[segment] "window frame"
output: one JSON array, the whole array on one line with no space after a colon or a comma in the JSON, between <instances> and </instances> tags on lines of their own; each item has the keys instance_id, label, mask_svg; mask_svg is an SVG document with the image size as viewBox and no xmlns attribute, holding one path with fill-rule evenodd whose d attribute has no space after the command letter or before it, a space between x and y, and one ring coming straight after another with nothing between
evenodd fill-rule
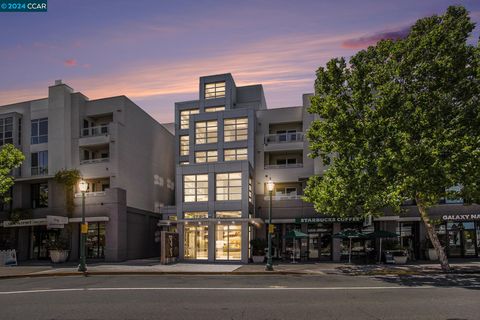
<instances>
[{"instance_id":1,"label":"window frame","mask_svg":"<svg viewBox=\"0 0 480 320\"><path fill-rule=\"evenodd\" d=\"M191 175L183 175L183 198L184 202L208 202L208 174L193 174ZM195 177L194 180L186 181L187 177ZM207 186L205 187L199 187L199 183ZM199 193L199 188L200 190L204 189L205 192ZM188 190L193 190L189 192L185 192ZM202 180L198 180L200 176ZM188 183L190 186L186 187ZM192 182L194 186L191 186Z\"/></svg>"},{"instance_id":2,"label":"window frame","mask_svg":"<svg viewBox=\"0 0 480 320\"><path fill-rule=\"evenodd\" d=\"M205 163L218 162L218 150L206 150L204 151L196 151L195 154L195 163ZM199 159L203 159L203 161L199 161Z\"/></svg>"},{"instance_id":3,"label":"window frame","mask_svg":"<svg viewBox=\"0 0 480 320\"><path fill-rule=\"evenodd\" d=\"M215 197L216 201L242 201L242 172L227 172L225 173L216 173L215 178ZM238 176L239 174L239 178L232 178L233 175Z\"/></svg>"},{"instance_id":4,"label":"window frame","mask_svg":"<svg viewBox=\"0 0 480 320\"><path fill-rule=\"evenodd\" d=\"M213 107L205 107L204 111L208 113L215 112L223 111L225 110L225 106L217 106Z\"/></svg>"},{"instance_id":5,"label":"window frame","mask_svg":"<svg viewBox=\"0 0 480 320\"><path fill-rule=\"evenodd\" d=\"M48 118L41 118L37 119L32 119L31 122L31 144L33 145L35 144L48 143ZM42 135L41 133L41 126L42 124L46 125L46 133L45 131ZM36 129L34 129L34 126L36 126Z\"/></svg>"},{"instance_id":6,"label":"window frame","mask_svg":"<svg viewBox=\"0 0 480 320\"><path fill-rule=\"evenodd\" d=\"M234 148L232 149L224 149L224 161L233 161L244 160L248 160L248 148ZM226 154L230 152L230 151L234 151L234 154ZM232 159L226 158L228 157L235 157ZM243 154L243 150L245 150L245 154ZM239 151L242 151L241 155L240 153L239 155ZM242 158L238 158L241 156ZM243 158L244 155L245 158Z\"/></svg>"},{"instance_id":7,"label":"window frame","mask_svg":"<svg viewBox=\"0 0 480 320\"><path fill-rule=\"evenodd\" d=\"M248 117L241 117L239 118L232 118L224 119L224 142L244 141L248 139Z\"/></svg>"},{"instance_id":8,"label":"window frame","mask_svg":"<svg viewBox=\"0 0 480 320\"><path fill-rule=\"evenodd\" d=\"M43 175L48 174L48 150L43 150L45 151L32 152L30 161L31 173L32 176ZM34 160L36 157L36 166L34 166Z\"/></svg>"},{"instance_id":9,"label":"window frame","mask_svg":"<svg viewBox=\"0 0 480 320\"><path fill-rule=\"evenodd\" d=\"M204 219L208 219L208 211L187 211L183 212L183 219L186 220L193 220ZM188 217L187 216L187 215L192 215Z\"/></svg>"},{"instance_id":10,"label":"window frame","mask_svg":"<svg viewBox=\"0 0 480 320\"><path fill-rule=\"evenodd\" d=\"M189 135L180 135L179 138L179 146L180 156L187 156L189 155L190 143Z\"/></svg>"},{"instance_id":11,"label":"window frame","mask_svg":"<svg viewBox=\"0 0 480 320\"><path fill-rule=\"evenodd\" d=\"M4 118L0 118L0 146L4 145L5 144L13 144L13 117L6 117Z\"/></svg>"},{"instance_id":12,"label":"window frame","mask_svg":"<svg viewBox=\"0 0 480 320\"><path fill-rule=\"evenodd\" d=\"M179 119L180 129L189 129L189 124L191 115L195 114L199 114L199 109L197 108L193 108L195 109L190 109L180 110L179 115Z\"/></svg>"},{"instance_id":13,"label":"window frame","mask_svg":"<svg viewBox=\"0 0 480 320\"><path fill-rule=\"evenodd\" d=\"M225 97L226 89L226 81L216 81L218 82L213 82L205 83L204 86L204 96L205 100L215 99L219 98L223 98Z\"/></svg>"},{"instance_id":14,"label":"window frame","mask_svg":"<svg viewBox=\"0 0 480 320\"><path fill-rule=\"evenodd\" d=\"M201 121L195 122L195 144L203 144L218 143L218 120L207 120L205 121Z\"/></svg>"}]
</instances>

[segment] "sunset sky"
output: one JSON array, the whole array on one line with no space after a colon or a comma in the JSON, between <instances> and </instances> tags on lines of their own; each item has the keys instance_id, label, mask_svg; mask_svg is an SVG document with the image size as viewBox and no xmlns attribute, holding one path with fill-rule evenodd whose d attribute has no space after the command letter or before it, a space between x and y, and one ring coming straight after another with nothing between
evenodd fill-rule
<instances>
[{"instance_id":1,"label":"sunset sky","mask_svg":"<svg viewBox=\"0 0 480 320\"><path fill-rule=\"evenodd\" d=\"M60 79L92 99L125 94L160 122L173 122L173 102L198 98L198 77L205 75L231 72L238 85L263 84L269 108L301 105L301 93L312 92L315 70L331 58L341 56L347 57L388 35L395 37L406 33L409 26L419 18L434 14L442 14L450 4L461 4L467 7L476 23L480 23L480 1L407 0L397 1L324 0L302 1L263 0L221 1L199 0L195 1L133 0L100 1L96 0L48 0L48 13L0 13L0 105L38 98L46 97L48 88L56 79ZM477 27L471 40L477 42L480 27Z\"/></svg>"}]
</instances>

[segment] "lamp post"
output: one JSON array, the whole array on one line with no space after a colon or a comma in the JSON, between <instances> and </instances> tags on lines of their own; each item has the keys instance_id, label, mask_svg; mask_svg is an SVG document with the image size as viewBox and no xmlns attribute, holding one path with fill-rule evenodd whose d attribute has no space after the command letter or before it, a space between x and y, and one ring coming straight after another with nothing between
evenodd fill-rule
<instances>
[{"instance_id":1,"label":"lamp post","mask_svg":"<svg viewBox=\"0 0 480 320\"><path fill-rule=\"evenodd\" d=\"M273 271L272 252L272 235L273 231L272 218L272 195L274 188L274 184L270 178L268 182L267 183L267 187L269 194L269 211L268 232L268 251L267 262L265 270L268 271Z\"/></svg>"},{"instance_id":2,"label":"lamp post","mask_svg":"<svg viewBox=\"0 0 480 320\"><path fill-rule=\"evenodd\" d=\"M86 242L86 235L88 231L88 228L85 222L85 194L88 188L88 184L85 180L81 180L79 183L79 189L82 194L82 221L81 225L80 254L80 263L78 267L78 271L82 272L86 272L87 271L86 262L86 254L85 250Z\"/></svg>"}]
</instances>

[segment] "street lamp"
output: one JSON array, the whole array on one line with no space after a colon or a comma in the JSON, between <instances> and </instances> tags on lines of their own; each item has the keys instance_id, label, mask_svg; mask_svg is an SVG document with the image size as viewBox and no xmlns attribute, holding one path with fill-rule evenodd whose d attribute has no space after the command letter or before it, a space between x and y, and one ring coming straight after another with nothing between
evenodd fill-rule
<instances>
[{"instance_id":1,"label":"street lamp","mask_svg":"<svg viewBox=\"0 0 480 320\"><path fill-rule=\"evenodd\" d=\"M86 235L88 231L88 228L85 222L85 194L88 188L88 183L84 180L82 179L79 183L79 189L82 194L82 215L81 232L80 255L80 263L78 267L78 271L82 272L86 272L87 271L86 262L85 245L86 247Z\"/></svg>"},{"instance_id":2,"label":"street lamp","mask_svg":"<svg viewBox=\"0 0 480 320\"><path fill-rule=\"evenodd\" d=\"M273 231L272 218L272 195L274 188L275 184L272 182L271 177L267 183L267 187L269 194L269 211L268 232L268 251L267 262L265 270L268 271L273 271L272 254L272 235Z\"/></svg>"}]
</instances>

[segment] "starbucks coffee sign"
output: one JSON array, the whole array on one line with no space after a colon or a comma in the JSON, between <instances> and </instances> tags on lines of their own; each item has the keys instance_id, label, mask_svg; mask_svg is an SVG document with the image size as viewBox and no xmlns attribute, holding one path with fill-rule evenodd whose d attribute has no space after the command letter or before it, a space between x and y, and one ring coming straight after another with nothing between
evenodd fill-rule
<instances>
[{"instance_id":1,"label":"starbucks coffee sign","mask_svg":"<svg viewBox=\"0 0 480 320\"><path fill-rule=\"evenodd\" d=\"M451 215L444 215L442 216L442 220L447 221L453 221L472 220L480 220L480 214L453 214Z\"/></svg>"},{"instance_id":2,"label":"starbucks coffee sign","mask_svg":"<svg viewBox=\"0 0 480 320\"><path fill-rule=\"evenodd\" d=\"M346 222L359 222L363 221L363 218L357 217L314 217L310 218L296 218L295 221L297 223L327 223Z\"/></svg>"}]
</instances>

